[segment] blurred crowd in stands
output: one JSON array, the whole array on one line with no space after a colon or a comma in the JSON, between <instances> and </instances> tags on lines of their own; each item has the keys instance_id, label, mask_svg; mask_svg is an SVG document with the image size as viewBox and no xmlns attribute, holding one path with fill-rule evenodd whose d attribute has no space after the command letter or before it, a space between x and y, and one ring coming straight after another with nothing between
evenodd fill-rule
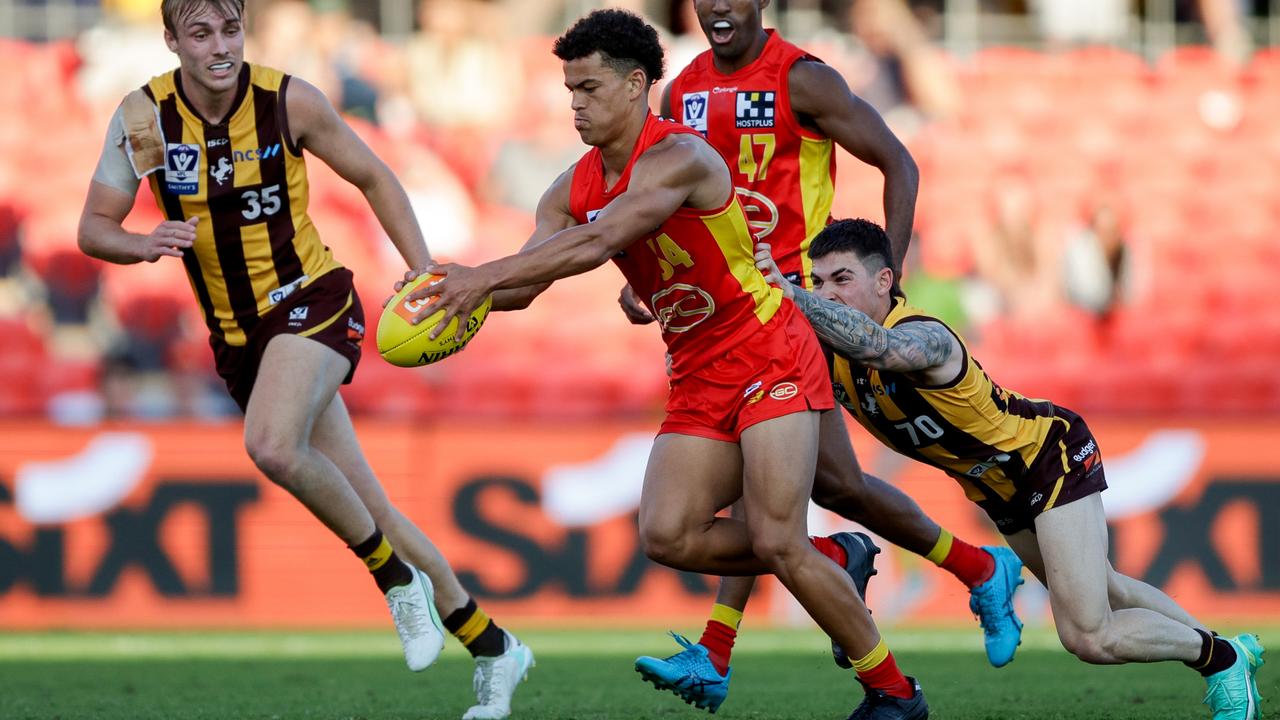
<instances>
[{"instance_id":1,"label":"blurred crowd in stands","mask_svg":"<svg viewBox=\"0 0 1280 720\"><path fill-rule=\"evenodd\" d=\"M905 141L922 169L916 231L904 276L909 298L956 325L998 383L1085 411L1125 413L1280 413L1280 307L1272 294L1280 262L1280 50L1252 47L1239 18L1253 9L1232 0L1201 0L1177 8L1202 19L1208 44L1181 46L1152 60L1106 45L1124 37L1130 4L1116 0L1046 0L1030 5L1045 48L985 47L963 57L940 49L941 2L847 0L802 4L819 11L807 25L801 12L787 35L841 71ZM163 43L155 2L107 1L107 20L70 42L0 41L0 62L12 72L0 88L0 351L0 417L49 417L71 423L111 418L223 417L236 412L213 371L206 333L179 262L119 267L90 260L76 249L76 223L109 115L124 94L175 63ZM403 182L436 257L473 264L516 250L528 235L539 193L582 152L550 39L592 2L422 0L411 32L377 31L369 3L280 1L250 3L248 60L281 68L320 86ZM343 392L354 412L391 417L493 415L587 418L655 412L666 393L658 332L628 325L614 302L623 280L613 269L559 283L525 312L495 316L465 353L423 370L396 369L378 359L371 336L355 383ZM318 162L310 162L311 214L325 241L355 274L371 327L403 264L357 191ZM706 46L688 2L623 2L664 25L671 76ZM841 154L834 215L882 219L880 174ZM145 233L162 220L150 197L143 197L125 226Z\"/></svg>"}]
</instances>

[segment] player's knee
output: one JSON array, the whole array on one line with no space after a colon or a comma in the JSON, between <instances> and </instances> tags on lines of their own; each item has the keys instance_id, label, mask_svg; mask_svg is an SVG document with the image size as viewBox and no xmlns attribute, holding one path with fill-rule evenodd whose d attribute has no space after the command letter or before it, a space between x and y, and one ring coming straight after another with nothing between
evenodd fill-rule
<instances>
[{"instance_id":1,"label":"player's knee","mask_svg":"<svg viewBox=\"0 0 1280 720\"><path fill-rule=\"evenodd\" d=\"M301 460L300 451L292 444L266 433L247 435L245 441L246 449L251 459L261 472L274 482L283 486L287 486Z\"/></svg>"},{"instance_id":2,"label":"player's knee","mask_svg":"<svg viewBox=\"0 0 1280 720\"><path fill-rule=\"evenodd\" d=\"M641 522L639 532L642 548L648 558L660 564L671 567L683 566L689 547L687 534L680 524L650 520Z\"/></svg>"},{"instance_id":3,"label":"player's knee","mask_svg":"<svg viewBox=\"0 0 1280 720\"><path fill-rule=\"evenodd\" d=\"M770 568L776 569L790 566L792 562L807 550L807 542L797 542L790 532L785 532L783 528L775 528L768 527L752 531L751 542L753 552L758 559Z\"/></svg>"},{"instance_id":4,"label":"player's knee","mask_svg":"<svg viewBox=\"0 0 1280 720\"><path fill-rule=\"evenodd\" d=\"M1058 627L1059 637L1065 649L1073 655L1085 662L1097 664L1112 662L1112 655L1110 651L1105 628L1083 629L1063 622Z\"/></svg>"}]
</instances>

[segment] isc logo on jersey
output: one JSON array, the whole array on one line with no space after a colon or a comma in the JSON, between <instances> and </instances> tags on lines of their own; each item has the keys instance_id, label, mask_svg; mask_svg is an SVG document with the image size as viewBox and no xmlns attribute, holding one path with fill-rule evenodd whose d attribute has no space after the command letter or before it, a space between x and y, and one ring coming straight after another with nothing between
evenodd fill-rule
<instances>
[{"instance_id":1,"label":"isc logo on jersey","mask_svg":"<svg viewBox=\"0 0 1280 720\"><path fill-rule=\"evenodd\" d=\"M736 128L767 128L774 127L775 105L776 94L771 91L741 91L736 94L735 123Z\"/></svg>"},{"instance_id":2,"label":"isc logo on jersey","mask_svg":"<svg viewBox=\"0 0 1280 720\"><path fill-rule=\"evenodd\" d=\"M683 94L683 121L685 125L703 134L707 132L708 91Z\"/></svg>"}]
</instances>

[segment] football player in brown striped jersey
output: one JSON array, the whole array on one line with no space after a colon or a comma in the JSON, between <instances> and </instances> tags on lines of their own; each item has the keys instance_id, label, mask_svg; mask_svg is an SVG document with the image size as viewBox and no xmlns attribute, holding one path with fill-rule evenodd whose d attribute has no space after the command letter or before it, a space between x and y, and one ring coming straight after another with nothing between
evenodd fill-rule
<instances>
[{"instance_id":1,"label":"football player in brown striped jersey","mask_svg":"<svg viewBox=\"0 0 1280 720\"><path fill-rule=\"evenodd\" d=\"M174 257L182 261L211 335L217 368L245 416L245 447L262 474L297 498L365 563L389 605L410 669L422 670L436 660L448 628L475 655L478 702L466 718L505 718L515 686L533 660L528 648L492 622L467 594L442 555L425 534L393 506L363 454L338 388L353 378L366 323L350 272L341 266L321 240L307 212L308 192L304 148L360 190L409 268L429 265L431 258L403 187L385 164L358 137L314 86L279 71L243 62L243 0L164 0L161 6L166 44L178 56L179 68L159 76L128 95L112 120L80 221L79 246L90 256L122 265ZM127 232L121 227L145 178L166 219L146 235Z\"/></svg>"},{"instance_id":2,"label":"football player in brown striped jersey","mask_svg":"<svg viewBox=\"0 0 1280 720\"><path fill-rule=\"evenodd\" d=\"M1226 639L1209 630L1159 589L1115 571L1108 559L1108 532L1100 493L1107 488L1099 446L1078 414L1045 400L1030 399L993 383L956 333L942 321L906 303L890 264L890 244L883 229L868 220L841 220L825 228L811 244L813 292L787 282L763 242L757 247L757 267L795 300L832 353L832 377L837 399L869 432L894 451L937 468L959 482L970 499L984 509L1025 564L1047 588L1057 631L1064 648L1087 663L1106 664L1179 660L1200 673L1209 685L1205 700L1218 720L1255 720L1259 695L1254 678L1264 650L1252 633Z\"/></svg>"}]
</instances>

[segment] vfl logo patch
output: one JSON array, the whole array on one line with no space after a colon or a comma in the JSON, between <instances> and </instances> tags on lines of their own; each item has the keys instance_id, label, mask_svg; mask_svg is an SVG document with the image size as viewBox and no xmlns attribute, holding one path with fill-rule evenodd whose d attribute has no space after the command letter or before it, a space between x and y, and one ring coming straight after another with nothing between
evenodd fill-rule
<instances>
[{"instance_id":1,"label":"vfl logo patch","mask_svg":"<svg viewBox=\"0 0 1280 720\"><path fill-rule=\"evenodd\" d=\"M965 472L965 475L975 478L979 478L989 470L1003 463L1007 462L1011 459L1010 455L1002 453L989 457L987 461L978 463ZM1031 501L1034 505L1035 500Z\"/></svg>"},{"instance_id":2,"label":"vfl logo patch","mask_svg":"<svg viewBox=\"0 0 1280 720\"><path fill-rule=\"evenodd\" d=\"M758 390L762 387L762 381L756 381L751 385L747 388L743 395L744 398L750 395Z\"/></svg>"},{"instance_id":3,"label":"vfl logo patch","mask_svg":"<svg viewBox=\"0 0 1280 720\"><path fill-rule=\"evenodd\" d=\"M210 167L210 175L214 177L219 186L222 186L230 176L233 170L233 166L225 156L220 158L216 167Z\"/></svg>"},{"instance_id":4,"label":"vfl logo patch","mask_svg":"<svg viewBox=\"0 0 1280 720\"><path fill-rule=\"evenodd\" d=\"M309 275L305 275L286 285L273 290L269 291L268 296L269 302L273 305L277 304L286 298L299 288L305 281L309 279Z\"/></svg>"},{"instance_id":5,"label":"vfl logo patch","mask_svg":"<svg viewBox=\"0 0 1280 720\"><path fill-rule=\"evenodd\" d=\"M304 320L308 317L309 307L304 305L290 309L289 320L295 320L297 321Z\"/></svg>"},{"instance_id":6,"label":"vfl logo patch","mask_svg":"<svg viewBox=\"0 0 1280 720\"><path fill-rule=\"evenodd\" d=\"M833 383L832 385L834 399L841 405L845 407L850 407L851 403L850 397L846 389L842 383Z\"/></svg>"},{"instance_id":7,"label":"vfl logo patch","mask_svg":"<svg viewBox=\"0 0 1280 720\"><path fill-rule=\"evenodd\" d=\"M740 128L769 128L774 127L775 105L776 94L771 91L743 91L737 93L736 98L735 127Z\"/></svg>"},{"instance_id":8,"label":"vfl logo patch","mask_svg":"<svg viewBox=\"0 0 1280 720\"><path fill-rule=\"evenodd\" d=\"M688 93L683 94L683 121L685 125L701 133L707 133L708 91Z\"/></svg>"},{"instance_id":9,"label":"vfl logo patch","mask_svg":"<svg viewBox=\"0 0 1280 720\"><path fill-rule=\"evenodd\" d=\"M166 188L169 193L179 195L197 194L199 186L200 147L194 144L166 143L165 177Z\"/></svg>"}]
</instances>

